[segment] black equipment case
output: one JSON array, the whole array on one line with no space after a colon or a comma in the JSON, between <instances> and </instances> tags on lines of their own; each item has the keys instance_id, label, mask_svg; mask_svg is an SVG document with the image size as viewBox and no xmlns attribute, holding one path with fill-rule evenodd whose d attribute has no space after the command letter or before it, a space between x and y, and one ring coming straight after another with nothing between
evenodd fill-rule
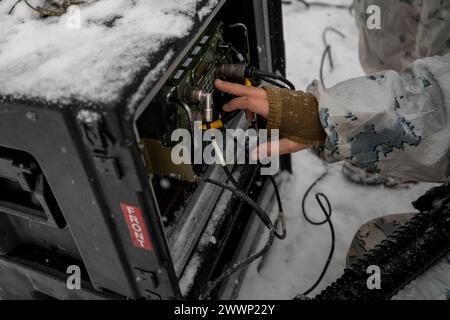
<instances>
[{"instance_id":1,"label":"black equipment case","mask_svg":"<svg viewBox=\"0 0 450 320\"><path fill-rule=\"evenodd\" d=\"M35 101L0 100L0 299L167 299L189 297L198 297L207 282L214 278L236 259L251 252L258 233L248 207L231 197L227 200L220 188L199 183L188 199L177 225L170 230L165 227L161 216L157 193L146 169L135 128L136 121L210 23L219 20L227 24L244 23L248 28L251 60L255 66L263 70L285 73L281 4L281 0L221 0L217 1L199 1L198 10L214 2L214 8L206 18L195 22L195 26L186 37L163 45L157 55L152 58L151 65L155 67L170 49L175 52L166 71L160 74L138 108L131 114L124 102L94 110L102 117L97 121L80 121L80 111L89 111L90 106L81 104L68 108L41 104ZM242 168L240 183L246 186L256 200L268 185L252 166ZM225 202L226 212L214 230L214 243L209 243L199 251L198 244L220 202ZM81 272L81 289L68 289L67 282L71 274L69 266L77 266ZM232 298L236 296L235 282L230 279L215 295L222 298ZM174 249L181 241L172 235L184 233L190 235L182 240L184 247L175 254ZM222 173L211 167L207 174L221 180ZM139 234L132 233L137 230L129 221L138 223ZM288 157L283 164L285 168L289 166ZM138 82L130 92L140 87ZM191 261L196 254L198 263Z\"/></svg>"}]
</instances>

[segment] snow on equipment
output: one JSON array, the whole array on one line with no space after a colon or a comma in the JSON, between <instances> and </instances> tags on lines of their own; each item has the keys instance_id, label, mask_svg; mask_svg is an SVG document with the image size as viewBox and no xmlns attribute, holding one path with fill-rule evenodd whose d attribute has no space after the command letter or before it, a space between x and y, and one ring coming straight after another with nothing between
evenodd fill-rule
<instances>
[{"instance_id":1,"label":"snow on equipment","mask_svg":"<svg viewBox=\"0 0 450 320\"><path fill-rule=\"evenodd\" d=\"M222 102L230 98L215 91L213 81L221 65L249 63L261 70L283 74L285 70L280 1L201 0L185 2L181 1L113 0L79 1L81 29L66 29L69 1L24 1L2 0L0 4L0 29L8 36L0 39L0 215L0 298L7 299L156 299L209 297L234 298L239 288L236 281L246 270L231 267L243 260L247 263L254 258L252 247L260 235L254 227L260 225L260 220L279 237L266 213L279 195L273 188L274 180L261 176L258 165L214 166L204 164L175 166L171 163L170 152L173 145L169 135L176 129L192 130L195 119L212 128L247 128L248 124L243 114L221 115ZM79 268L81 276L81 290L70 290L67 282L74 267ZM14 52L20 42L28 47L19 55ZM282 159L283 167L289 169L289 158ZM21 64L24 68L10 68Z\"/></svg>"}]
</instances>

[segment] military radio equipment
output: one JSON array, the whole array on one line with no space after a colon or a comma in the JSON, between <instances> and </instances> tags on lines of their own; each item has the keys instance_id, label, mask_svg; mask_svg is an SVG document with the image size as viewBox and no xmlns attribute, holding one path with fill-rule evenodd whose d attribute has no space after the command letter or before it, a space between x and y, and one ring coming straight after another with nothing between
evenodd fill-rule
<instances>
[{"instance_id":1,"label":"military radio equipment","mask_svg":"<svg viewBox=\"0 0 450 320\"><path fill-rule=\"evenodd\" d=\"M186 32L172 35L154 30L154 38L146 39L149 50L133 67L133 76L117 92L111 103L101 103L95 99L67 95L68 106L64 107L51 101L0 94L0 299L171 299L199 297L211 282L231 266L251 255L264 227L256 215L251 215L252 207L221 187L205 183L207 178L225 184L229 179L220 165L174 165L170 154L178 142L170 140L176 128L192 132L196 120L203 121L204 127L247 130L248 124L243 113L221 114L223 103L231 99L213 88L221 65L251 64L260 70L285 73L281 1L202 0L188 6L192 11L184 11L184 6L176 6L168 13L158 5L154 6L154 16L170 15L191 25ZM256 166L247 164L229 166L238 184L246 188L247 199L267 210L275 200L270 182ZM239 269L212 291L212 295L223 298L235 298L245 269ZM67 269L72 266L79 266L82 284L80 290L70 290L67 285ZM116 24L107 22L105 36L121 45L114 33L121 23L118 15ZM91 46L92 53L102 55L101 49ZM114 77L108 67L101 76ZM224 143L232 143L233 137L225 136ZM285 168L290 166L287 158Z\"/></svg>"},{"instance_id":2,"label":"military radio equipment","mask_svg":"<svg viewBox=\"0 0 450 320\"><path fill-rule=\"evenodd\" d=\"M221 65L232 63L235 59L230 44L226 43L223 36L224 26L223 22L215 22L202 34L197 42L172 74L166 84L158 94L137 122L150 172L173 177L189 181L193 181L195 174L193 166L189 165L175 165L170 160L171 148L178 142L171 140L172 132L176 129L183 128L192 132L195 121L210 121L220 118L220 107L212 108L213 100L217 102L224 101L225 95L215 90L214 85L218 69ZM221 106L220 102L215 106Z\"/></svg>"}]
</instances>

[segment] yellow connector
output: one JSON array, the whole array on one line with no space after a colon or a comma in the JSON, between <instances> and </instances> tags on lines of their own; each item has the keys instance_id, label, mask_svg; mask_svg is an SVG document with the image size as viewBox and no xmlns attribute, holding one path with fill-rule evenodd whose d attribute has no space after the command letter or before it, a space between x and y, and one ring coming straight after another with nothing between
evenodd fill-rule
<instances>
[{"instance_id":1,"label":"yellow connector","mask_svg":"<svg viewBox=\"0 0 450 320\"><path fill-rule=\"evenodd\" d=\"M224 126L221 120L220 119L215 121L214 121L210 123L210 128L213 129L218 129ZM245 86L252 86L251 80L247 78L245 80ZM205 131L207 130L207 126L204 124L202 124L201 129L201 130Z\"/></svg>"},{"instance_id":2,"label":"yellow connector","mask_svg":"<svg viewBox=\"0 0 450 320\"><path fill-rule=\"evenodd\" d=\"M210 123L210 128L214 129L218 129L224 126L223 125L223 124L221 120L220 119L215 121L214 121ZM204 123L201 127L201 130L206 131L207 129L207 127Z\"/></svg>"}]
</instances>

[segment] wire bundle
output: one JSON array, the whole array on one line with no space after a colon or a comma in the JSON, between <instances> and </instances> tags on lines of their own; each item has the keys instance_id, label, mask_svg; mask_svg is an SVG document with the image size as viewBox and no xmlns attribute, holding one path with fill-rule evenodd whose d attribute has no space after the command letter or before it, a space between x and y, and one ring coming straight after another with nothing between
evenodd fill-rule
<instances>
[{"instance_id":1,"label":"wire bundle","mask_svg":"<svg viewBox=\"0 0 450 320\"><path fill-rule=\"evenodd\" d=\"M79 5L85 3L85 1L79 0L50 0L46 1L45 7L31 5L28 0L19 0L10 8L9 14L11 15L16 7L19 3L23 2L31 9L39 13L44 17L56 16L60 16L67 12L68 8L73 5Z\"/></svg>"}]
</instances>

